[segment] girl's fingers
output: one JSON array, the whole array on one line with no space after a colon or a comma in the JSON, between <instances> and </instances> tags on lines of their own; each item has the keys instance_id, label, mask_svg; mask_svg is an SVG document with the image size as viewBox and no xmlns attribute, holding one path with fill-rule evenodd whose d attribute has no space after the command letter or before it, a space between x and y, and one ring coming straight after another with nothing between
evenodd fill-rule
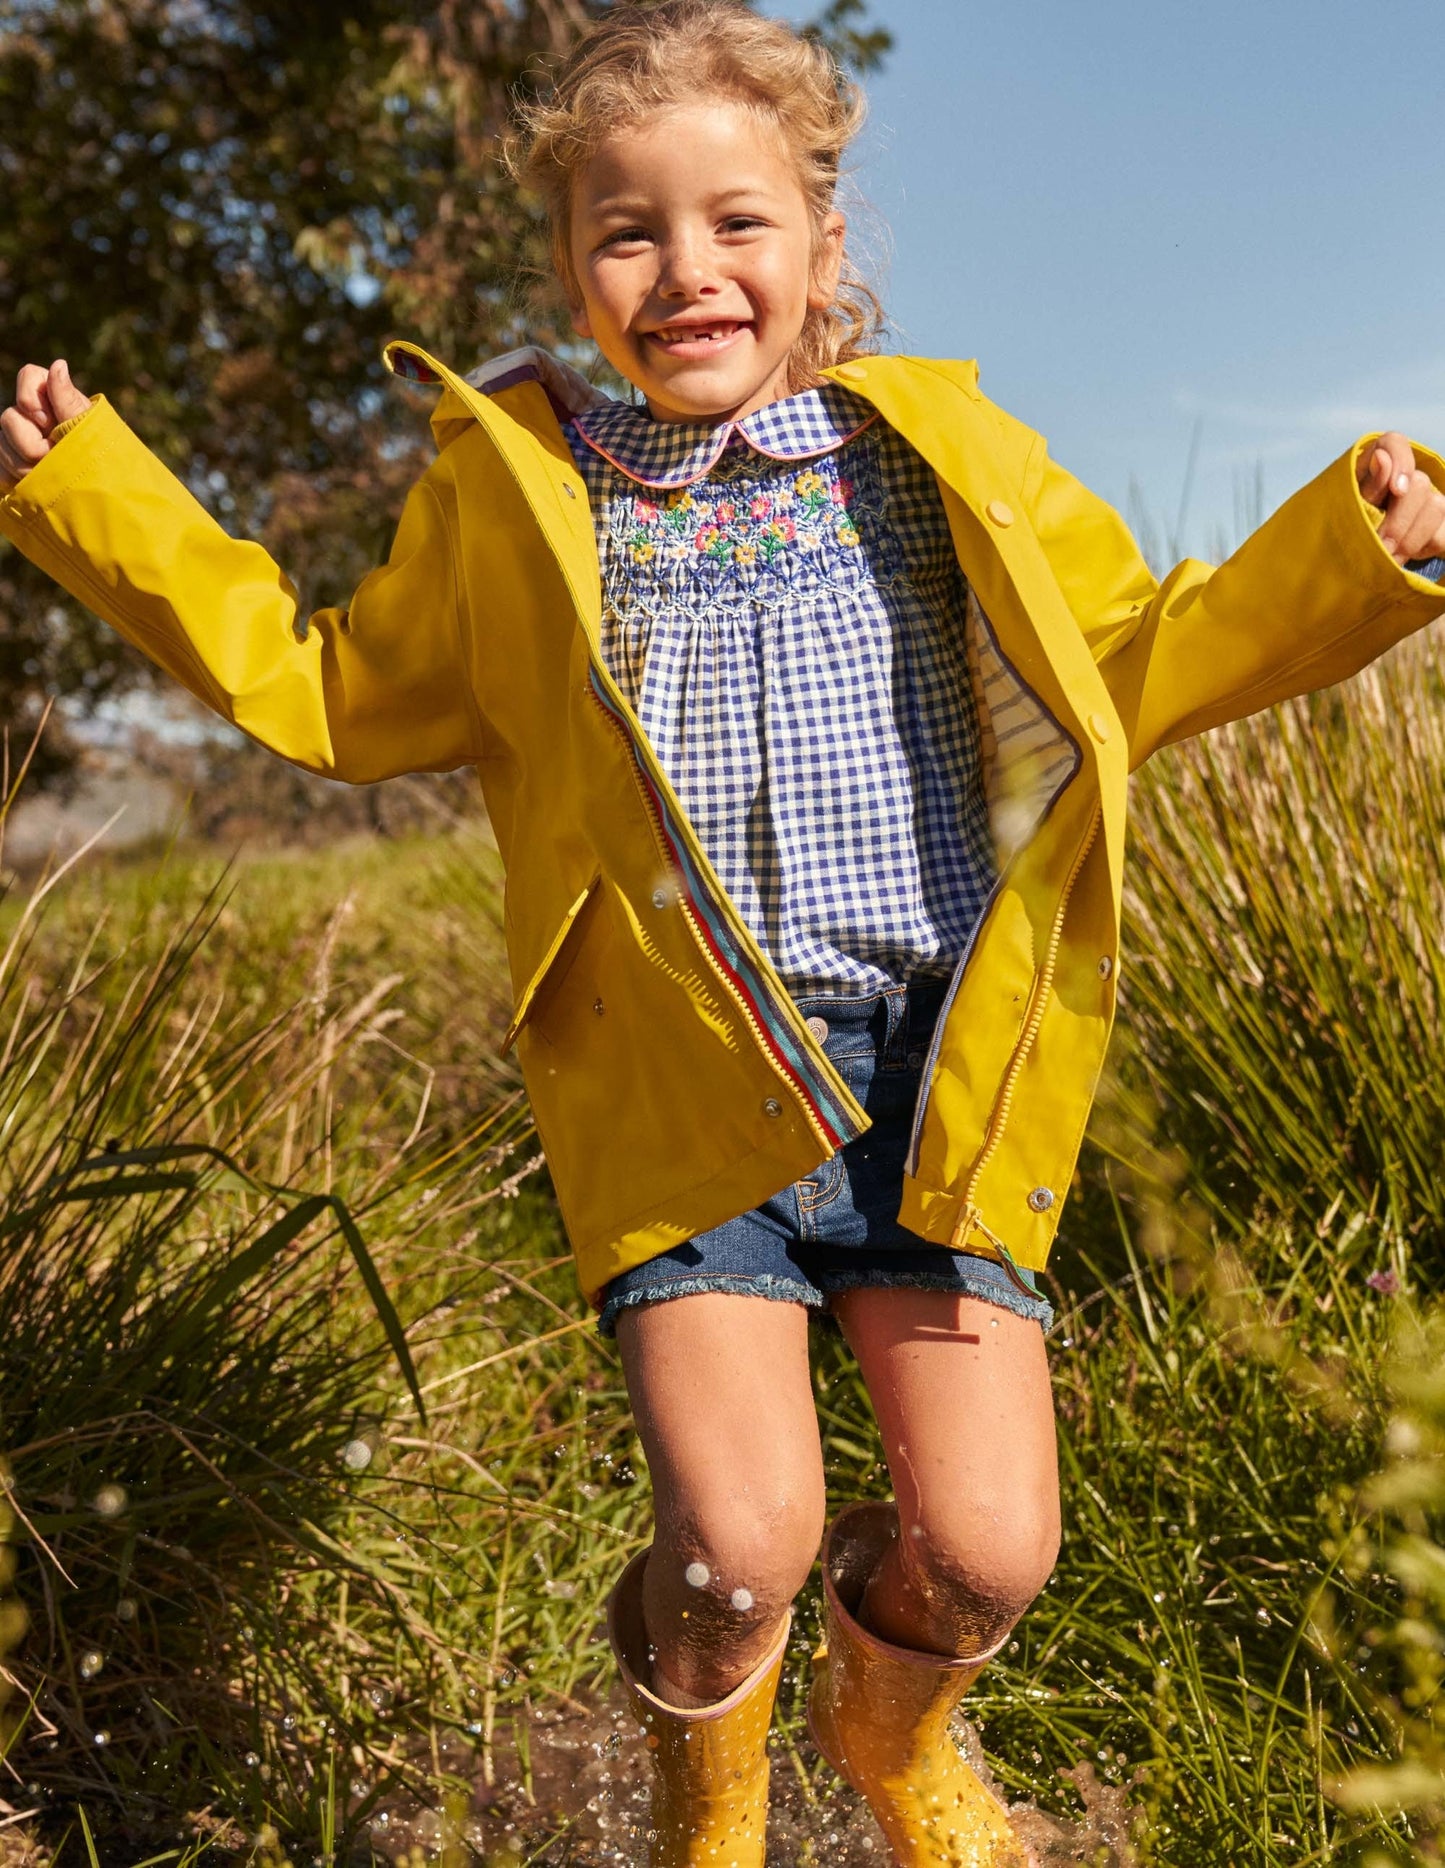
<instances>
[{"instance_id":1,"label":"girl's fingers","mask_svg":"<svg viewBox=\"0 0 1445 1868\"><path fill-rule=\"evenodd\" d=\"M56 423L88 410L92 401L78 389L70 375L68 363L61 358L52 364L44 393L50 411Z\"/></svg>"},{"instance_id":2,"label":"girl's fingers","mask_svg":"<svg viewBox=\"0 0 1445 1868\"><path fill-rule=\"evenodd\" d=\"M47 435L56 423L45 395L49 373L43 366L28 364L21 367L18 373L15 406L43 435Z\"/></svg>"},{"instance_id":3,"label":"girl's fingers","mask_svg":"<svg viewBox=\"0 0 1445 1868\"><path fill-rule=\"evenodd\" d=\"M0 412L0 476L9 484L17 483L50 449L50 445L35 424L13 407Z\"/></svg>"},{"instance_id":4,"label":"girl's fingers","mask_svg":"<svg viewBox=\"0 0 1445 1868\"><path fill-rule=\"evenodd\" d=\"M1405 491L1392 494L1380 532L1381 541L1399 563L1428 554L1445 521L1445 501L1424 473L1413 471Z\"/></svg>"},{"instance_id":5,"label":"girl's fingers","mask_svg":"<svg viewBox=\"0 0 1445 1868\"><path fill-rule=\"evenodd\" d=\"M1359 482L1363 497L1376 506L1385 506L1389 498L1403 493L1415 471L1415 460L1412 447L1407 437L1397 431L1389 431L1378 438L1370 454L1368 468L1363 459L1359 465Z\"/></svg>"}]
</instances>

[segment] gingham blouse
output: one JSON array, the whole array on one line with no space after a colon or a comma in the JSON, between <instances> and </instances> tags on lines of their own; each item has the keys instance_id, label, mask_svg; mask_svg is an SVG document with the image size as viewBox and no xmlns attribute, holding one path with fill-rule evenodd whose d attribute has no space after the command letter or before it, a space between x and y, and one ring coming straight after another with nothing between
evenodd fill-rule
<instances>
[{"instance_id":1,"label":"gingham blouse","mask_svg":"<svg viewBox=\"0 0 1445 1868\"><path fill-rule=\"evenodd\" d=\"M726 890L792 993L865 995L897 981L952 972L995 879L963 631L966 595L935 477L915 451L858 396L829 383L718 427L654 422L646 410L615 402L581 413L564 430L591 499L603 576L602 655L649 738Z\"/></svg>"}]
</instances>

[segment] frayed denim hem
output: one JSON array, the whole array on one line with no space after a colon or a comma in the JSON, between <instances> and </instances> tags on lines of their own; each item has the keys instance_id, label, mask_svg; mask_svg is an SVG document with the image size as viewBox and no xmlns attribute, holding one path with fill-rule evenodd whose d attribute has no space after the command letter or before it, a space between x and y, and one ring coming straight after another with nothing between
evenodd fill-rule
<instances>
[{"instance_id":1,"label":"frayed denim hem","mask_svg":"<svg viewBox=\"0 0 1445 1868\"><path fill-rule=\"evenodd\" d=\"M617 1316L625 1308L682 1296L717 1291L730 1292L798 1303L810 1309L821 1310L826 1301L822 1294L796 1280L763 1273L754 1275L718 1273L666 1279L653 1286L622 1292L606 1301L597 1319L597 1333L607 1337L615 1337Z\"/></svg>"},{"instance_id":2,"label":"frayed denim hem","mask_svg":"<svg viewBox=\"0 0 1445 1868\"><path fill-rule=\"evenodd\" d=\"M1052 1305L1042 1296L1031 1299L1012 1285L965 1273L888 1272L871 1270L827 1274L825 1287L829 1295L850 1289L910 1287L951 1291L993 1304L1021 1317L1037 1321L1047 1335L1055 1320Z\"/></svg>"}]
</instances>

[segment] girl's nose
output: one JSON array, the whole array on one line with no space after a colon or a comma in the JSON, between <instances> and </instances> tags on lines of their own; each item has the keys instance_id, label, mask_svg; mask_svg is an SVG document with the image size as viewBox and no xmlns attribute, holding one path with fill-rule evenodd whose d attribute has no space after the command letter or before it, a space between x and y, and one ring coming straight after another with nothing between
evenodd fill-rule
<instances>
[{"instance_id":1,"label":"girl's nose","mask_svg":"<svg viewBox=\"0 0 1445 1868\"><path fill-rule=\"evenodd\" d=\"M717 270L706 251L694 242L671 242L663 249L657 289L665 297L697 298L719 289Z\"/></svg>"}]
</instances>

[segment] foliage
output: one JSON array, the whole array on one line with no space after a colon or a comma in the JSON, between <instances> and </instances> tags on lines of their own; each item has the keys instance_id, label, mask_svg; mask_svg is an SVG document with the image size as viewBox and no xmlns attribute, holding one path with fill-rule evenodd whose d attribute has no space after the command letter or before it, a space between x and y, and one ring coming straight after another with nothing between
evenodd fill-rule
<instances>
[{"instance_id":1,"label":"foliage","mask_svg":"<svg viewBox=\"0 0 1445 1868\"><path fill-rule=\"evenodd\" d=\"M546 267L537 210L519 198L496 161L514 90L536 83L544 61L564 50L596 9L586 0L360 0L344 9L278 0L0 0L0 383L12 383L20 364L66 357L81 389L103 394L232 532L261 540L294 577L308 607L342 601L384 553L406 490L425 464L429 394L392 383L379 359L383 340L399 331L462 363L521 341L570 342L566 320L527 287ZM0 725L25 738L47 691L80 705L137 678L142 664L8 546L0 546ZM861 0L833 0L815 28L847 60L867 67L887 51L888 33L860 24Z\"/></svg>"},{"instance_id":2,"label":"foliage","mask_svg":"<svg viewBox=\"0 0 1445 1868\"><path fill-rule=\"evenodd\" d=\"M1191 1185L1225 1223L1248 1219L1256 1207L1317 1219L1338 1203L1371 1215L1385 1256L1397 1241L1427 1281L1439 1273L1445 1248L1445 1189L1439 1171L1445 1092L1438 1047L1445 983L1439 928L1445 915L1445 722L1436 635L1412 638L1350 684L1224 729L1158 756L1136 782L1128 905L1131 952L1123 978L1132 1077L1096 1132L1118 1151L1175 1148L1190 1165Z\"/></svg>"},{"instance_id":3,"label":"foliage","mask_svg":"<svg viewBox=\"0 0 1445 1868\"><path fill-rule=\"evenodd\" d=\"M1371 1627L1367 1637L1393 1664L1390 1692L1378 1695L1380 1716L1393 1728L1392 1761L1354 1768L1333 1790L1345 1809L1378 1807L1412 1814L1416 1841L1409 1853L1371 1853L1366 1868L1384 1868L1403 1859L1431 1868L1445 1860L1445 1733L1440 1694L1445 1665L1445 1387L1445 1316L1437 1308L1423 1314L1409 1311L1402 1315L1387 1373L1394 1407L1386 1438L1387 1463L1367 1489L1367 1501L1380 1516L1367 1528L1363 1525L1345 1548L1344 1562L1357 1575L1379 1565L1395 1579L1402 1593L1398 1614L1388 1625Z\"/></svg>"}]
</instances>

